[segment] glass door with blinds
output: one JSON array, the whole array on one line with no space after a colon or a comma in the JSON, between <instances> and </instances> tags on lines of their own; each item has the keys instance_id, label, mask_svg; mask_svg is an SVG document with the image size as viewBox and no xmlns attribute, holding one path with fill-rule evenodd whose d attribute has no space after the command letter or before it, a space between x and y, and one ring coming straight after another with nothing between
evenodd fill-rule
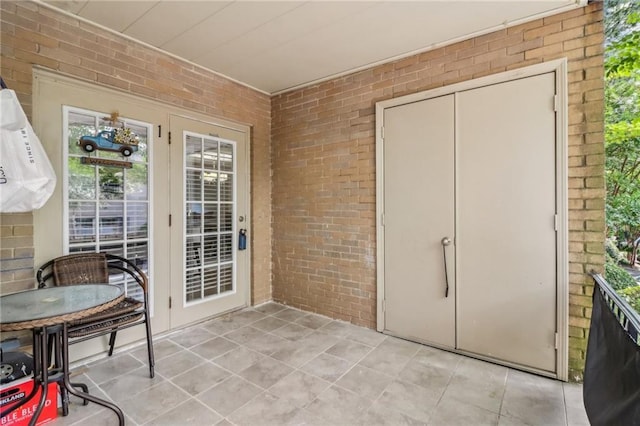
<instances>
[{"instance_id":1,"label":"glass door with blinds","mask_svg":"<svg viewBox=\"0 0 640 426\"><path fill-rule=\"evenodd\" d=\"M184 304L196 303L234 291L235 257L233 236L237 230L233 219L236 215L236 197L235 160L236 142L190 132L184 132L184 158L185 162L184 185L185 193L184 218L186 231L184 245L184 260L185 282Z\"/></svg>"},{"instance_id":2,"label":"glass door with blinds","mask_svg":"<svg viewBox=\"0 0 640 426\"><path fill-rule=\"evenodd\" d=\"M180 258L182 264L172 272L171 311L171 325L175 327L246 305L249 285L246 272L248 259L247 251L238 248L239 234L248 230L247 201L248 197L247 135L240 131L204 122L176 116L170 118L172 144L171 167L172 231L172 262Z\"/></svg>"}]
</instances>

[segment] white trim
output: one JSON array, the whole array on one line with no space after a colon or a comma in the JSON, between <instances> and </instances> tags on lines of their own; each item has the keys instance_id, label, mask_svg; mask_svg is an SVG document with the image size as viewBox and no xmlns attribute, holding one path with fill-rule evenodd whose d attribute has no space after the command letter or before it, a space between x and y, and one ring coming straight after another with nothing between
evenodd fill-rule
<instances>
[{"instance_id":1,"label":"white trim","mask_svg":"<svg viewBox=\"0 0 640 426\"><path fill-rule=\"evenodd\" d=\"M69 254L69 200L68 191L69 187L68 183L69 179L68 166L68 156L69 152L68 145L68 118L69 112L73 107L66 105L62 105L62 139L63 143L62 162L61 166L62 168L62 221L63 235L62 233L63 254ZM96 230L96 240L98 237L98 230Z\"/></svg>"},{"instance_id":2,"label":"white trim","mask_svg":"<svg viewBox=\"0 0 640 426\"><path fill-rule=\"evenodd\" d=\"M377 330L383 332L385 328L385 313L382 308L385 294L384 271L385 258L384 253L384 227L381 220L384 210L384 143L381 130L384 126L384 110L389 108L486 86L546 73L554 72L556 77L556 92L560 106L556 114L556 202L559 219L559 230L557 234L557 254L556 258L557 274L557 292L556 305L558 334L560 335L555 377L564 381L568 380L568 348L569 344L568 321L569 308L568 251L568 168L567 152L568 134L568 108L567 63L566 57L551 61L434 89L387 100L376 103L376 190L377 270Z\"/></svg>"},{"instance_id":3,"label":"white trim","mask_svg":"<svg viewBox=\"0 0 640 426\"><path fill-rule=\"evenodd\" d=\"M249 127L252 125L240 123L235 123L226 121L216 121L216 117L199 118L192 115L185 114L181 113L173 113L172 111L171 115L177 117L201 123L239 132L244 133L249 131L243 127ZM205 135L208 137L216 138L224 141L228 141L226 139L222 139L215 136Z\"/></svg>"},{"instance_id":4,"label":"white trim","mask_svg":"<svg viewBox=\"0 0 640 426\"><path fill-rule=\"evenodd\" d=\"M246 209L245 213L238 211L238 217L243 214L244 218L244 223L247 231L246 254L247 260L241 263L244 265L244 276L247 277L247 289L245 293L245 305L250 307L251 303L253 290L252 269L252 260L253 256L252 237L251 233L252 229L251 213L252 209L252 204L251 157L251 149L252 127L247 127L245 133L245 139L242 143L244 144L245 156L244 173L246 173L246 190L242 195Z\"/></svg>"},{"instance_id":5,"label":"white trim","mask_svg":"<svg viewBox=\"0 0 640 426\"><path fill-rule=\"evenodd\" d=\"M453 237L454 245L453 249L454 253L454 295L453 293L454 301L454 346L457 350L460 326L458 319L458 315L460 311L460 305L459 291L460 286L458 280L460 276L460 261L458 238L458 234L460 227L460 215L457 208L461 205L459 197L458 184L461 181L459 171L460 170L459 163L460 162L459 153L460 117L458 105L460 104L460 92L455 92L453 101L454 113L454 129L453 142L454 146L453 151L453 177L454 181L453 188L454 192L453 229L454 234Z\"/></svg>"},{"instance_id":6,"label":"white trim","mask_svg":"<svg viewBox=\"0 0 640 426\"><path fill-rule=\"evenodd\" d=\"M556 113L556 205L558 218L557 245L556 251L557 261L557 322L559 341L557 352L557 375L560 380L568 381L569 341L569 269L568 200L568 98L567 63L566 58L558 64L555 71L558 106Z\"/></svg>"},{"instance_id":7,"label":"white trim","mask_svg":"<svg viewBox=\"0 0 640 426\"><path fill-rule=\"evenodd\" d=\"M380 332L384 331L385 317L384 309L385 291L384 283L385 269L384 253L385 241L384 225L382 220L384 213L384 140L383 136L384 120L384 110L386 107L382 102L378 102L375 107L376 111L375 129L376 133L376 168L375 172L376 176L376 233L377 237L376 250L376 255L377 259L376 263L377 291L377 325L376 329Z\"/></svg>"}]
</instances>

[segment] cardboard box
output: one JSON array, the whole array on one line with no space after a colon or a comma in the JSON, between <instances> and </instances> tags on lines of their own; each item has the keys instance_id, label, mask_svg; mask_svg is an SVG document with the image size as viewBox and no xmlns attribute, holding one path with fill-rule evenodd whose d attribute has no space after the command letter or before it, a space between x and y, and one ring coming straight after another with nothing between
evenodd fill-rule
<instances>
[{"instance_id":1,"label":"cardboard box","mask_svg":"<svg viewBox=\"0 0 640 426\"><path fill-rule=\"evenodd\" d=\"M0 407L10 406L27 397L33 388L33 380L29 377L6 384L0 387ZM0 419L0 426L27 426L36 410L40 400L41 390L38 390L35 396L28 402ZM37 425L44 425L56 419L58 412L58 384L54 382L48 385L47 399L38 419Z\"/></svg>"}]
</instances>

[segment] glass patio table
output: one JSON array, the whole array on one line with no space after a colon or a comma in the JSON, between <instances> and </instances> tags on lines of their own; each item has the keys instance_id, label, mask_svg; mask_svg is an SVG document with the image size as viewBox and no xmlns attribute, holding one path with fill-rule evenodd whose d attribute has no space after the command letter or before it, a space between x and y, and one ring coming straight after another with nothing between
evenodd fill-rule
<instances>
[{"instance_id":1,"label":"glass patio table","mask_svg":"<svg viewBox=\"0 0 640 426\"><path fill-rule=\"evenodd\" d=\"M48 384L52 382L62 382L61 390L64 415L68 414L68 392L82 398L85 404L90 401L113 410L118 416L120 426L124 424L124 416L119 407L112 403L90 395L85 384L72 384L69 379L68 334L67 322L78 320L103 311L119 303L124 297L122 288L107 284L81 284L29 290L0 296L0 330L7 331L32 330L34 367L33 376L34 386L30 394L22 400L2 410L0 416L3 417L32 399L40 388L41 392L38 407L31 418L29 426L35 425L47 399ZM53 351L53 360L49 357ZM74 388L80 387L83 392Z\"/></svg>"}]
</instances>

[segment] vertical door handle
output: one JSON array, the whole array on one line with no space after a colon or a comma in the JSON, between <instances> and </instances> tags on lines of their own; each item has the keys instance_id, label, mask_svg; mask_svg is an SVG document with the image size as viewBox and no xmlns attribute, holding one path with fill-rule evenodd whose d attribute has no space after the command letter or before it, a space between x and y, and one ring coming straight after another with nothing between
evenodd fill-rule
<instances>
[{"instance_id":1,"label":"vertical door handle","mask_svg":"<svg viewBox=\"0 0 640 426\"><path fill-rule=\"evenodd\" d=\"M445 298L449 297L448 296L449 289L448 272L447 264L446 247L450 245L452 241L448 237L444 237L441 241L443 252L444 269L445 277Z\"/></svg>"}]
</instances>

